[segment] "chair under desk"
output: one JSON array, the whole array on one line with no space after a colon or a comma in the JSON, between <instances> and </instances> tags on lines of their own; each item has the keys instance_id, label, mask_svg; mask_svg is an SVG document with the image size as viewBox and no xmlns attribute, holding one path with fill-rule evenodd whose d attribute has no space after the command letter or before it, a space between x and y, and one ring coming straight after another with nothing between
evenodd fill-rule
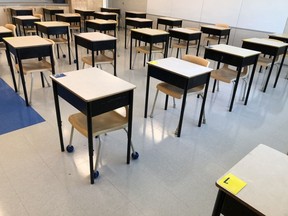
<instances>
[{"instance_id":1,"label":"chair under desk","mask_svg":"<svg viewBox=\"0 0 288 216\"><path fill-rule=\"evenodd\" d=\"M171 40L174 38L178 39L178 43L180 43L180 40L185 40L187 45L186 48L186 54L188 54L189 48L189 42L195 40L196 40L198 44L197 45L197 49L196 54L198 57L199 52L201 37L201 31L193 30L192 30L188 28L171 28L173 29L169 29L169 32ZM177 49L177 53L176 57L178 57L179 51L179 49Z\"/></svg>"},{"instance_id":2,"label":"chair under desk","mask_svg":"<svg viewBox=\"0 0 288 216\"><path fill-rule=\"evenodd\" d=\"M288 44L281 41L276 41L272 39L262 38L250 38L248 39L244 39L242 45L243 48L254 50L258 51L265 55L268 55L273 57L270 69L266 80L263 88L263 92L267 92L266 91L269 81L273 68L275 62L277 57L278 56L283 54L283 56L281 60L280 66L275 79L273 87L274 88L276 87L278 80L283 64L286 55L287 49Z\"/></svg>"},{"instance_id":3,"label":"chair under desk","mask_svg":"<svg viewBox=\"0 0 288 216\"><path fill-rule=\"evenodd\" d=\"M175 18L165 17L161 17L157 18L157 30L159 27L159 25L163 25L165 26L164 28L165 32L167 30L167 26L172 27L182 27L182 19Z\"/></svg>"},{"instance_id":4,"label":"chair under desk","mask_svg":"<svg viewBox=\"0 0 288 216\"><path fill-rule=\"evenodd\" d=\"M75 35L75 45L76 63L76 67L78 71L79 69L79 63L78 46L81 46L92 51L92 67L95 67L95 54L94 56L95 51L98 51L113 50L114 68L114 75L117 76L116 69L116 50L117 38L113 37L112 36L97 32L85 32L87 33L82 33Z\"/></svg>"},{"instance_id":5,"label":"chair under desk","mask_svg":"<svg viewBox=\"0 0 288 216\"><path fill-rule=\"evenodd\" d=\"M45 33L49 39L51 37L49 36L54 36L58 37L60 35L66 35L67 37L68 48L69 64L71 64L71 58L70 37L69 28L70 24L66 22L58 21L46 21L42 22L35 22L36 26L36 30L38 35L40 34L42 38ZM58 57L59 55L59 48L57 47Z\"/></svg>"},{"instance_id":6,"label":"chair under desk","mask_svg":"<svg viewBox=\"0 0 288 216\"><path fill-rule=\"evenodd\" d=\"M51 75L53 86L54 97L57 120L61 151L65 151L63 138L61 114L58 96L62 97L65 100L81 112L87 116L88 144L90 175L90 183L94 185L93 150L92 123L92 117L127 105L129 106L128 123L128 134L127 157L126 163L129 164L130 162L131 140L132 134L133 99L133 93L136 86L97 68L88 68L86 69L69 72L56 76Z\"/></svg>"},{"instance_id":7,"label":"chair under desk","mask_svg":"<svg viewBox=\"0 0 288 216\"><path fill-rule=\"evenodd\" d=\"M216 185L219 188L213 211L212 216L218 216L222 215L227 216L254 216L265 215L270 216L274 215L281 216L286 216L288 211L288 177L287 173L288 167L288 156L285 154L265 145L260 144L249 153L221 177L217 180ZM232 187L237 188L238 178L247 183L239 192L230 190Z\"/></svg>"},{"instance_id":8,"label":"chair under desk","mask_svg":"<svg viewBox=\"0 0 288 216\"><path fill-rule=\"evenodd\" d=\"M188 89L205 84L206 84L204 92L198 124L199 128L201 126L205 105L208 89L210 77L210 74L212 70L211 68L205 67L186 61L172 57L160 59L154 61L148 62L148 66L146 88L145 107L144 114L144 118L147 118L149 95L150 77L160 80L178 87L184 90L180 115L179 119L178 128L175 132L176 136L180 137L182 128L182 122L183 122L185 106L187 94Z\"/></svg>"},{"instance_id":9,"label":"chair under desk","mask_svg":"<svg viewBox=\"0 0 288 216\"><path fill-rule=\"evenodd\" d=\"M167 57L168 48L169 38L169 33L165 31L156 29L142 28L138 28L140 29L133 29L131 30L130 45L130 61L129 68L131 71L132 67L132 41L133 39L147 43L149 43L150 50L149 53L149 57L148 61L151 61L152 48L154 43L165 43L164 50L164 57Z\"/></svg>"},{"instance_id":10,"label":"chair under desk","mask_svg":"<svg viewBox=\"0 0 288 216\"><path fill-rule=\"evenodd\" d=\"M24 75L22 65L22 60L26 59L35 58L39 58L49 56L52 67L52 74L55 74L54 60L53 55L52 43L51 43L44 39L39 36L22 36L20 37L13 37L5 38L3 39L6 45L6 54L9 64L13 80L15 80L14 74L14 70L12 65L12 61L10 53L14 55L16 60L19 65L19 71L23 87L24 95L26 103L26 106L29 106L29 104L26 87ZM17 89L14 90L17 91Z\"/></svg>"},{"instance_id":11,"label":"chair under desk","mask_svg":"<svg viewBox=\"0 0 288 216\"><path fill-rule=\"evenodd\" d=\"M64 13L64 10L63 9L53 8L43 8L43 17L44 21L51 21L56 20L56 14L59 13ZM54 15L54 19L53 17Z\"/></svg>"},{"instance_id":12,"label":"chair under desk","mask_svg":"<svg viewBox=\"0 0 288 216\"><path fill-rule=\"evenodd\" d=\"M256 68L258 57L260 53L260 52L242 48L237 47L224 44L219 44L215 45L212 45L208 47L205 48L205 51L204 58L210 59L215 61L218 62L217 67L218 70L220 66L220 63L231 65L236 67L238 72L237 75L234 87L230 104L229 108L229 112L231 112L232 111L238 85L241 71L243 67L251 65L253 65L253 69L252 69L247 91L245 99L244 105L247 105L250 91L252 84L253 79Z\"/></svg>"},{"instance_id":13,"label":"chair under desk","mask_svg":"<svg viewBox=\"0 0 288 216\"><path fill-rule=\"evenodd\" d=\"M134 28L152 28L153 22L152 20L144 18L132 17L133 18L129 17L128 17L126 18L125 19L125 49L127 48L127 30L128 26L132 26Z\"/></svg>"}]
</instances>

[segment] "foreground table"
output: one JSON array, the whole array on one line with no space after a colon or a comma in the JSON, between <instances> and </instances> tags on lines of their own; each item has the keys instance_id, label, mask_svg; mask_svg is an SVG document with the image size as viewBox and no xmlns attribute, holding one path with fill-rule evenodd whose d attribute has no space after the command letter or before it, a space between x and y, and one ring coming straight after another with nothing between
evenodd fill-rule
<instances>
[{"instance_id":1,"label":"foreground table","mask_svg":"<svg viewBox=\"0 0 288 216\"><path fill-rule=\"evenodd\" d=\"M56 76L50 76L52 80L53 86L54 97L57 120L61 151L64 151L64 143L63 139L61 114L60 109L58 96L62 97L65 100L77 109L87 116L88 142L89 161L90 173L90 183L94 185L93 150L92 121L92 117L127 105L129 106L128 123L128 133L127 160L127 164L130 164L130 159L132 128L133 102L133 92L136 86L125 81L97 68L90 68L81 70L69 72Z\"/></svg>"},{"instance_id":2,"label":"foreground table","mask_svg":"<svg viewBox=\"0 0 288 216\"><path fill-rule=\"evenodd\" d=\"M288 176L287 172L288 168L288 156L269 147L262 144L260 144L234 166L216 182L216 185L219 189L212 216L219 216L221 212L225 216L229 215L238 216L248 216L265 215L270 216L274 215L281 216L286 216L288 212ZM233 186L233 179L225 179L226 175L230 173L248 184L236 194L231 192L231 191L223 186L222 182L226 180L226 186L229 185Z\"/></svg>"},{"instance_id":3,"label":"foreground table","mask_svg":"<svg viewBox=\"0 0 288 216\"><path fill-rule=\"evenodd\" d=\"M257 62L260 52L228 45L224 44L216 44L218 45L213 45L209 47L206 47L205 50L204 58L210 59L218 62L217 67L218 70L220 66L220 63L222 63L230 65L237 67L237 71L238 71L234 87L230 104L229 109L230 113L232 111L235 97L240 77L240 75L242 68L246 66L253 65L253 69L252 69L248 86L247 94L246 95L244 105L247 105L251 87L257 63ZM215 81L214 84L215 86Z\"/></svg>"},{"instance_id":4,"label":"foreground table","mask_svg":"<svg viewBox=\"0 0 288 216\"><path fill-rule=\"evenodd\" d=\"M160 59L154 61L148 62L148 67L146 89L146 93L145 106L144 117L147 118L147 113L149 97L149 93L150 77L152 77L178 87L184 90L178 128L176 135L180 138L181 132L183 119L187 94L188 89L205 84L206 84L198 123L199 128L201 124L204 111L207 93L209 84L210 74L212 70L211 68L205 67L186 61L172 57L168 58Z\"/></svg>"}]
</instances>

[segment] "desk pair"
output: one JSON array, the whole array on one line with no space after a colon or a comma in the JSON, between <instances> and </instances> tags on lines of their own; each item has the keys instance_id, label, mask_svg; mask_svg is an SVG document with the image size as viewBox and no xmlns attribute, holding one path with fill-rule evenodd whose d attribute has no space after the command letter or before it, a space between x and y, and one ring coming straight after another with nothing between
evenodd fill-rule
<instances>
[{"instance_id":1,"label":"desk pair","mask_svg":"<svg viewBox=\"0 0 288 216\"><path fill-rule=\"evenodd\" d=\"M118 36L117 35L117 31L116 26L117 28L117 22L114 20L109 20L97 19L94 19L90 20L86 20L85 23L85 30L87 33L89 28L94 30L95 31L100 31L101 33L104 32L106 34L107 31L113 31L114 33L114 37Z\"/></svg>"},{"instance_id":2,"label":"desk pair","mask_svg":"<svg viewBox=\"0 0 288 216\"><path fill-rule=\"evenodd\" d=\"M23 69L22 64L22 60L34 58L40 58L48 56L50 57L50 61L52 66L52 74L55 74L54 61L52 45L50 42L38 36L23 36L21 37L11 37L5 38L3 39L6 45L6 54L9 64L13 80L15 79L14 74L14 70L12 65L12 61L10 53L12 53L15 57L15 59L19 66L19 72L21 79L23 87L24 95L26 103L26 106L30 106L29 105ZM17 91L17 89L14 90Z\"/></svg>"},{"instance_id":3,"label":"desk pair","mask_svg":"<svg viewBox=\"0 0 288 216\"><path fill-rule=\"evenodd\" d=\"M14 16L13 18L16 24L18 30L17 32L21 37L22 33L21 28L22 28L24 36L26 36L26 31L25 29L29 27L29 28L33 27L31 28L35 27L35 22L40 21L41 21L40 18L30 15L24 15L26 16L22 15L24 16Z\"/></svg>"},{"instance_id":4,"label":"desk pair","mask_svg":"<svg viewBox=\"0 0 288 216\"><path fill-rule=\"evenodd\" d=\"M199 118L198 125L200 128L202 120L205 106L207 94L209 84L210 74L212 70L211 68L205 67L172 57L169 58L161 59L149 62L148 63L148 67L146 87L146 91L145 106L144 117L147 118L147 113L149 97L149 93L150 77L152 77L178 87L184 90L178 128L175 133L180 138L181 132L187 94L187 91L191 88L206 84L204 92L202 104Z\"/></svg>"},{"instance_id":5,"label":"desk pair","mask_svg":"<svg viewBox=\"0 0 288 216\"><path fill-rule=\"evenodd\" d=\"M65 73L60 76L51 76L53 84L53 88L55 105L60 143L61 151L64 151L64 143L63 139L61 114L60 109L58 96L62 97L65 100L77 109L87 116L88 146L90 174L90 180L91 184L94 184L93 152L92 117L125 106L129 105L128 122L128 130L127 161L128 165L130 161L130 155L132 131L133 97L133 92L136 86L107 73L97 68L90 68L86 69Z\"/></svg>"}]
</instances>

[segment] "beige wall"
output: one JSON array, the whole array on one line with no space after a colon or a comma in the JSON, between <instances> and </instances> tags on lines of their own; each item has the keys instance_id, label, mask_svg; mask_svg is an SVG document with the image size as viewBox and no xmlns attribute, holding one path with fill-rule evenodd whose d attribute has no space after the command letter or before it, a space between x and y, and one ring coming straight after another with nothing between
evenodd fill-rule
<instances>
[{"instance_id":1,"label":"beige wall","mask_svg":"<svg viewBox=\"0 0 288 216\"><path fill-rule=\"evenodd\" d=\"M103 0L69 0L69 2L71 13L75 8L78 9L87 9L92 10L99 11L103 4Z\"/></svg>"}]
</instances>

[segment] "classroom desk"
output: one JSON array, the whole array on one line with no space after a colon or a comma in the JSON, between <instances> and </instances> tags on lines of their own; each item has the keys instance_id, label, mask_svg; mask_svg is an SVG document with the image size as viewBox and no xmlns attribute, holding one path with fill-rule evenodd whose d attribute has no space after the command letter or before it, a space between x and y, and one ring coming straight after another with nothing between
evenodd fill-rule
<instances>
[{"instance_id":1,"label":"classroom desk","mask_svg":"<svg viewBox=\"0 0 288 216\"><path fill-rule=\"evenodd\" d=\"M230 32L231 29L229 28L221 27L214 25L201 25L201 29L202 33L208 34L215 35L219 37L218 44L220 44L221 38L222 37L227 37L226 44L230 43L229 42Z\"/></svg>"},{"instance_id":2,"label":"classroom desk","mask_svg":"<svg viewBox=\"0 0 288 216\"><path fill-rule=\"evenodd\" d=\"M196 54L198 57L200 44L201 38L201 31L193 30L192 30L188 28L171 28L173 29L169 29L170 38L172 41L172 38L177 38L179 43L181 39L182 40L186 40L187 41L186 54L188 54L189 46L189 42L195 40L196 40L198 44L197 46L197 50ZM177 56L175 57L178 57L179 52L179 48L177 51Z\"/></svg>"},{"instance_id":3,"label":"classroom desk","mask_svg":"<svg viewBox=\"0 0 288 216\"><path fill-rule=\"evenodd\" d=\"M152 28L153 22L152 20L144 18L132 17L133 18L130 17L126 18L125 19L125 50L127 47L127 27L130 26L134 27L135 28Z\"/></svg>"},{"instance_id":4,"label":"classroom desk","mask_svg":"<svg viewBox=\"0 0 288 216\"><path fill-rule=\"evenodd\" d=\"M120 26L121 14L121 10L118 8L106 8L102 7L100 8L101 12L106 12L117 13L118 15L118 30L120 30Z\"/></svg>"},{"instance_id":5,"label":"classroom desk","mask_svg":"<svg viewBox=\"0 0 288 216\"><path fill-rule=\"evenodd\" d=\"M88 140L89 163L90 171L90 183L94 185L93 150L92 117L127 105L129 106L128 123L128 131L127 162L128 165L130 162L130 155L132 131L133 97L133 92L136 86L97 68L94 67L81 70L64 73L64 76L50 76L52 80L55 105L60 143L61 151L64 152L64 143L63 139L61 114L58 96L62 97L65 100L77 109L87 116Z\"/></svg>"},{"instance_id":6,"label":"classroom desk","mask_svg":"<svg viewBox=\"0 0 288 216\"><path fill-rule=\"evenodd\" d=\"M41 34L41 37L43 37L43 34L46 34L49 39L50 37L51 36L56 36L56 37L60 35L67 35L68 46L69 64L71 64L70 39L69 28L70 24L66 22L58 21L45 21L43 22L35 22L36 26L36 30L38 35ZM59 55L59 50L57 46L58 57Z\"/></svg>"},{"instance_id":7,"label":"classroom desk","mask_svg":"<svg viewBox=\"0 0 288 216\"><path fill-rule=\"evenodd\" d=\"M63 9L53 8L43 8L43 17L44 21L51 21L56 20L56 14L59 13L64 13L64 10ZM53 20L53 16L55 17Z\"/></svg>"},{"instance_id":8,"label":"classroom desk","mask_svg":"<svg viewBox=\"0 0 288 216\"><path fill-rule=\"evenodd\" d=\"M94 14L95 10L83 9L74 9L74 12L80 14L81 18L82 22L83 20L84 26L84 30L86 29L85 22L86 20L94 18Z\"/></svg>"},{"instance_id":9,"label":"classroom desk","mask_svg":"<svg viewBox=\"0 0 288 216\"><path fill-rule=\"evenodd\" d=\"M182 19L173 18L167 17L159 17L161 18L157 18L157 29L158 29L160 24L164 25L165 27L165 31L167 30L167 26L174 27L182 27Z\"/></svg>"},{"instance_id":10,"label":"classroom desk","mask_svg":"<svg viewBox=\"0 0 288 216\"><path fill-rule=\"evenodd\" d=\"M62 14L56 14L56 19L57 21L68 22L70 25L70 27L74 26L78 26L79 23L79 28L81 33L82 32L81 27L81 15L77 13L64 13Z\"/></svg>"},{"instance_id":11,"label":"classroom desk","mask_svg":"<svg viewBox=\"0 0 288 216\"><path fill-rule=\"evenodd\" d=\"M271 39L263 38L251 38L247 39L244 39L242 45L243 48L260 51L260 52L265 55L273 56L273 57L270 69L265 83L263 88L263 92L266 92L266 90L272 71L277 56L283 54L279 69L277 73L273 87L274 88L276 87L278 80L283 64L286 55L287 49L288 44L281 41L276 41Z\"/></svg>"},{"instance_id":12,"label":"classroom desk","mask_svg":"<svg viewBox=\"0 0 288 216\"><path fill-rule=\"evenodd\" d=\"M117 29L116 30L117 22L118 21L112 20L94 19L92 20L86 20L85 23L86 28L85 31L88 32L88 28L90 28L96 31L98 30L98 31L106 33L106 31L114 31L114 37L116 37L116 33Z\"/></svg>"},{"instance_id":13,"label":"classroom desk","mask_svg":"<svg viewBox=\"0 0 288 216\"><path fill-rule=\"evenodd\" d=\"M146 12L132 11L126 11L125 14L125 18L129 18L127 17L134 18L146 18Z\"/></svg>"},{"instance_id":14,"label":"classroom desk","mask_svg":"<svg viewBox=\"0 0 288 216\"><path fill-rule=\"evenodd\" d=\"M288 212L288 177L287 173L288 167L288 159L287 155L280 152L267 146L260 144L249 153L235 165L224 175L216 183L216 185L219 189L212 216L220 216L220 212L225 216L231 215L236 216L248 216L265 215L270 216L274 215L281 216L286 216ZM225 176L230 173L234 175L248 184L235 195L223 186L220 185ZM228 179L226 184L233 184L233 180Z\"/></svg>"},{"instance_id":15,"label":"classroom desk","mask_svg":"<svg viewBox=\"0 0 288 216\"><path fill-rule=\"evenodd\" d=\"M35 58L40 58L48 56L50 57L50 61L52 66L52 74L55 74L54 62L52 46L52 43L44 39L39 36L20 36L18 37L13 37L3 38L4 41L6 45L6 53L7 59L9 63L12 76L13 79L15 79L14 74L14 70L12 66L12 62L10 53L12 53L15 57L15 58L19 65L19 71L22 83L24 95L26 103L26 106L29 106L25 81L22 65L22 60L26 59ZM15 91L17 91L16 88Z\"/></svg>"},{"instance_id":16,"label":"classroom desk","mask_svg":"<svg viewBox=\"0 0 288 216\"><path fill-rule=\"evenodd\" d=\"M217 67L218 70L221 62L222 63L223 63L237 67L238 72L234 87L230 104L229 111L230 113L232 110L234 101L238 85L241 71L243 67L248 66L253 64L254 65L250 75L250 78L246 95L244 105L247 105L250 91L258 59L260 52L242 48L237 47L224 44L219 44L215 45L212 45L208 47L205 48L205 51L204 58L210 59L218 62ZM215 81L214 84L215 86Z\"/></svg>"},{"instance_id":17,"label":"classroom desk","mask_svg":"<svg viewBox=\"0 0 288 216\"><path fill-rule=\"evenodd\" d=\"M131 30L130 49L130 62L129 67L131 71L132 67L132 41L133 39L141 41L147 43L149 43L150 46L149 59L148 61L151 61L152 47L154 43L160 43L164 42L165 43L164 54L164 58L168 57L167 56L169 39L169 33L165 31L156 29L142 28L138 28L140 29L133 29Z\"/></svg>"},{"instance_id":18,"label":"classroom desk","mask_svg":"<svg viewBox=\"0 0 288 216\"><path fill-rule=\"evenodd\" d=\"M118 15L117 13L107 12L94 12L94 19L100 19L109 20L113 20L117 21L117 17Z\"/></svg>"},{"instance_id":19,"label":"classroom desk","mask_svg":"<svg viewBox=\"0 0 288 216\"><path fill-rule=\"evenodd\" d=\"M114 64L114 75L117 76L116 69L116 50L117 38L113 37L112 36L97 32L85 32L87 33L82 33L75 35L75 43L76 63L76 67L78 71L79 69L78 46L78 45L83 47L92 51L92 67L96 66L95 65L95 61L94 57L95 51L114 50L113 54Z\"/></svg>"},{"instance_id":20,"label":"classroom desk","mask_svg":"<svg viewBox=\"0 0 288 216\"><path fill-rule=\"evenodd\" d=\"M152 62L148 62L148 68L146 88L145 109L144 113L144 117L147 118L147 112L149 97L149 93L150 77L152 77L165 82L176 86L184 90L178 128L175 132L175 136L176 134L180 138L184 113L187 93L188 89L201 85L206 84L198 123L199 128L201 124L204 111L206 99L209 83L210 78L211 68L205 67L186 61L172 57L168 57L170 58L159 59Z\"/></svg>"},{"instance_id":21,"label":"classroom desk","mask_svg":"<svg viewBox=\"0 0 288 216\"><path fill-rule=\"evenodd\" d=\"M10 12L11 18L12 23L15 24L15 22L13 18L15 16L20 16L31 15L32 17L33 13L33 9L24 9L10 8Z\"/></svg>"},{"instance_id":22,"label":"classroom desk","mask_svg":"<svg viewBox=\"0 0 288 216\"><path fill-rule=\"evenodd\" d=\"M288 33L279 34L281 33L277 34L271 34L269 35L269 39L274 39L282 41L286 43L288 43Z\"/></svg>"},{"instance_id":23,"label":"classroom desk","mask_svg":"<svg viewBox=\"0 0 288 216\"><path fill-rule=\"evenodd\" d=\"M15 22L18 29L19 36L21 36L22 35L21 30L21 26L23 31L24 36L26 36L26 33L25 28L28 27L34 27L35 25L34 23L38 21L41 21L40 18L34 16L26 15L24 16L15 16L13 17Z\"/></svg>"}]
</instances>

